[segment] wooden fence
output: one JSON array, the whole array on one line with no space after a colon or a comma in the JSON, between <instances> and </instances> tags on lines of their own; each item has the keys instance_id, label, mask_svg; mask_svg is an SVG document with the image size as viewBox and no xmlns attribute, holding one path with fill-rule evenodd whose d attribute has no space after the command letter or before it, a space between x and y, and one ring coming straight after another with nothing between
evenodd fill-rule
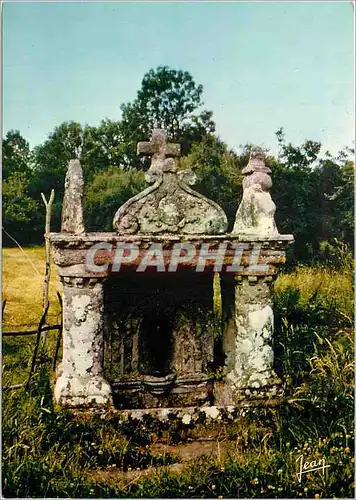
<instances>
[{"instance_id":1,"label":"wooden fence","mask_svg":"<svg viewBox=\"0 0 356 500\"><path fill-rule=\"evenodd\" d=\"M37 363L39 362L37 358L40 345L42 338L42 349L45 345L47 332L54 331L58 331L55 348L55 350L52 361L52 370L54 371L56 367L62 334L62 299L59 293L57 291L57 297L59 301L61 314L61 321L59 324L49 325L45 325L48 310L50 305L48 301L39 322L37 329L22 331L8 331L2 332L2 337L14 337L36 335L36 341L31 361L31 365L26 384L17 384L15 385L2 387L2 391L17 389L24 387L27 391L30 386L32 377ZM4 315L6 304L6 298L2 304L2 319ZM45 335L43 338L43 332Z\"/></svg>"}]
</instances>

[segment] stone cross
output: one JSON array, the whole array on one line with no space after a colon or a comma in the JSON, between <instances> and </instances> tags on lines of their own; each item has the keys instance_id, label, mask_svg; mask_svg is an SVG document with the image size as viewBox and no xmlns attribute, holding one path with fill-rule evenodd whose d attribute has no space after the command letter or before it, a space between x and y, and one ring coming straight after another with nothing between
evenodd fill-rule
<instances>
[{"instance_id":1,"label":"stone cross","mask_svg":"<svg viewBox=\"0 0 356 500\"><path fill-rule=\"evenodd\" d=\"M164 161L168 157L178 157L180 154L180 144L166 142L166 132L162 129L154 129L151 137L151 141L147 142L139 142L137 146L137 154L148 156L152 156L151 167L156 166L163 166Z\"/></svg>"}]
</instances>

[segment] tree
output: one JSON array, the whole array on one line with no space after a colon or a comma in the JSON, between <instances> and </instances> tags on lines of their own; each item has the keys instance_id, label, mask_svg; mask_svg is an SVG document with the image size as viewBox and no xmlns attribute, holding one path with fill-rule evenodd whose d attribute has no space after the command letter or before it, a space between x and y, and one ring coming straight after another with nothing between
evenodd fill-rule
<instances>
[{"instance_id":1,"label":"tree","mask_svg":"<svg viewBox=\"0 0 356 500\"><path fill-rule=\"evenodd\" d=\"M32 163L33 159L28 141L24 138L17 129L8 131L2 144L2 180L3 178L2 190L3 226L9 234L19 241L31 241L33 234L33 227L31 222L36 216L37 203L29 195L28 189L31 182L33 182L33 167ZM13 244L4 232L4 240L5 244Z\"/></svg>"},{"instance_id":2,"label":"tree","mask_svg":"<svg viewBox=\"0 0 356 500\"><path fill-rule=\"evenodd\" d=\"M322 242L331 242L334 238L341 239L351 244L353 243L353 208L354 204L353 185L353 164L350 160L350 155L354 154L353 150L345 149L335 159L327 152L324 158L320 158L321 143L310 140L306 140L300 147L285 142L283 128L276 133L279 142L280 150L274 169L274 184L272 188L272 194L277 206L276 219L280 232L293 233L295 237L293 248L294 257L298 260L309 260L319 256L319 249Z\"/></svg>"},{"instance_id":3,"label":"tree","mask_svg":"<svg viewBox=\"0 0 356 500\"><path fill-rule=\"evenodd\" d=\"M155 70L151 69L143 78L141 87L134 102L121 105L122 115L122 127L125 142L129 144L132 160L137 168L147 167L147 162L138 162L136 158L136 143L141 140L147 140L150 136L153 128L165 128L169 140L181 143L183 155L190 151L192 143L200 140L205 136L214 132L215 128L211 111L201 110L203 86L196 84L191 74L186 71L170 69L166 66L160 66Z\"/></svg>"},{"instance_id":4,"label":"tree","mask_svg":"<svg viewBox=\"0 0 356 500\"><path fill-rule=\"evenodd\" d=\"M32 157L28 141L24 138L18 130L9 130L2 144L2 178L5 180L15 173L22 173L29 177L31 176L32 172L31 165L32 161Z\"/></svg>"},{"instance_id":5,"label":"tree","mask_svg":"<svg viewBox=\"0 0 356 500\"><path fill-rule=\"evenodd\" d=\"M17 240L21 242L26 242L33 241L34 237L33 228L33 221L36 217L36 212L38 209L38 204L28 194L28 190L29 180L24 172L14 171L8 178L3 181L2 190L3 222L3 226L8 233ZM5 244L13 244L5 234L4 238Z\"/></svg>"},{"instance_id":6,"label":"tree","mask_svg":"<svg viewBox=\"0 0 356 500\"><path fill-rule=\"evenodd\" d=\"M36 193L45 192L50 192L53 188L58 196L63 196L64 180L69 160L80 156L83 145L83 128L79 123L73 122L65 122L56 127L45 142L34 149L34 158L36 177Z\"/></svg>"},{"instance_id":7,"label":"tree","mask_svg":"<svg viewBox=\"0 0 356 500\"><path fill-rule=\"evenodd\" d=\"M191 151L186 157L181 158L179 166L183 169L190 168L197 174L197 183L195 187L197 190L217 203L222 207L226 214L229 222L230 229L232 229L236 213L237 208L242 196L242 176L241 172L242 166L239 158L236 154L229 150L224 142L214 136L210 135L205 137L201 142L193 144Z\"/></svg>"},{"instance_id":8,"label":"tree","mask_svg":"<svg viewBox=\"0 0 356 500\"><path fill-rule=\"evenodd\" d=\"M322 242L338 238L351 242L353 238L353 165L348 160L349 156L346 151L340 153L337 158L332 158L328 152L324 158L320 158L321 143L310 140L306 140L301 146L294 146L285 142L283 128L276 132L280 148L279 156L274 171L274 179L273 194L277 207L276 219L281 231L293 233L295 237L295 243L293 249L294 256L299 260L309 260L319 256L319 249Z\"/></svg>"},{"instance_id":9,"label":"tree","mask_svg":"<svg viewBox=\"0 0 356 500\"><path fill-rule=\"evenodd\" d=\"M115 166L121 168L130 168L130 152L127 144L124 139L121 122L104 119L97 128L88 126L84 127L83 142L83 149L81 159L83 165L86 171L87 178L91 179L93 175L106 170L110 166Z\"/></svg>"},{"instance_id":10,"label":"tree","mask_svg":"<svg viewBox=\"0 0 356 500\"><path fill-rule=\"evenodd\" d=\"M86 186L84 204L85 209L86 229L90 231L113 231L113 218L118 208L130 198L148 186L145 181L143 172L135 169L123 170L111 165L107 170L96 174L93 178L91 183Z\"/></svg>"},{"instance_id":11,"label":"tree","mask_svg":"<svg viewBox=\"0 0 356 500\"><path fill-rule=\"evenodd\" d=\"M308 171L311 166L317 161L321 148L321 144L322 143L310 140L305 140L301 146L294 146L290 143L286 144L284 129L281 127L276 133L279 149L278 158L280 162L284 164L286 168Z\"/></svg>"},{"instance_id":12,"label":"tree","mask_svg":"<svg viewBox=\"0 0 356 500\"><path fill-rule=\"evenodd\" d=\"M322 235L324 241L336 238L341 239L352 245L354 241L354 218L353 214L354 210L354 165L350 158L355 152L351 149L347 148L339 153L337 157L333 157L327 152L326 157L320 160L317 170L319 177L319 184L321 192L322 220Z\"/></svg>"},{"instance_id":13,"label":"tree","mask_svg":"<svg viewBox=\"0 0 356 500\"><path fill-rule=\"evenodd\" d=\"M301 145L295 146L290 143L286 143L283 128L275 132L279 143L279 153L273 168L273 184L271 193L276 205L276 222L280 233L292 233L296 239L292 247L290 258L298 260L309 260L318 248L321 237L321 210L319 178L316 169L317 161L321 146L319 142L307 140Z\"/></svg>"},{"instance_id":14,"label":"tree","mask_svg":"<svg viewBox=\"0 0 356 500\"><path fill-rule=\"evenodd\" d=\"M41 192L48 196L53 188L55 192L55 201L53 205L52 216L52 226L54 231L60 230L60 222L61 204L64 193L64 182L69 160L75 158L80 157L83 147L83 137L84 133L83 128L79 123L73 122L65 122L55 128L53 132L49 134L48 139L42 144L34 148L34 177L33 181L29 187L29 195L38 202L41 198ZM41 212L38 217L36 228L38 235L38 242L42 239L44 224L44 213Z\"/></svg>"}]
</instances>

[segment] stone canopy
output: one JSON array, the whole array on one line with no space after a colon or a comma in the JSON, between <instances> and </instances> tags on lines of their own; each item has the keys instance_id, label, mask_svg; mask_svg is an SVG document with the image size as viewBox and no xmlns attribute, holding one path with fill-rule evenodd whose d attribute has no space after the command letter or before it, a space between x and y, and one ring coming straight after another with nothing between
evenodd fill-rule
<instances>
[{"instance_id":1,"label":"stone canopy","mask_svg":"<svg viewBox=\"0 0 356 500\"><path fill-rule=\"evenodd\" d=\"M114 226L119 234L163 234L168 233L179 234L222 234L227 228L227 219L225 214L219 206L199 193L192 190L189 186L196 182L196 177L192 170L178 171L176 161L173 157L167 157L167 155L178 156L180 147L174 144L166 144L166 138L163 130L154 130L151 142L138 144L138 150L140 154L152 155L152 161L151 166L146 175L147 182L153 185L126 202L116 213L114 219Z\"/></svg>"},{"instance_id":2,"label":"stone canopy","mask_svg":"<svg viewBox=\"0 0 356 500\"><path fill-rule=\"evenodd\" d=\"M120 409L138 409L241 405L277 397L281 392L281 384L274 370L273 337L273 285L279 269L285 261L285 250L293 241L293 235L280 235L274 220L275 206L269 192L272 181L262 155L252 154L248 166L244 169L243 194L232 233L226 233L227 218L220 206L192 189L194 174L190 171L179 171L175 162L180 150L179 145L167 143L164 131L154 130L150 142L138 143L138 153L152 156L151 165L145 176L150 186L118 208L114 218L115 233L91 233L85 231L82 206L83 179L79 160L72 160L68 168L63 207L61 232L47 235L54 247L54 257L63 286L64 301L63 358L57 374L55 397L59 404L70 407L113 405ZM213 280L219 278L223 317L218 320L214 312ZM214 375L219 368L224 374L224 379L218 382Z\"/></svg>"}]
</instances>

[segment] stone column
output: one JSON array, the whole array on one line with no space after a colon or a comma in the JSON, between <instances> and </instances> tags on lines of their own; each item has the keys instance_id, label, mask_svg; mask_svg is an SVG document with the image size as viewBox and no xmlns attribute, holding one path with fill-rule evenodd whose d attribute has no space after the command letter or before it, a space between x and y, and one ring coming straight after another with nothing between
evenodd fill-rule
<instances>
[{"instance_id":1,"label":"stone column","mask_svg":"<svg viewBox=\"0 0 356 500\"><path fill-rule=\"evenodd\" d=\"M103 279L95 278L61 277L64 292L63 309L63 357L57 373L58 377L56 382L54 394L56 400L60 405L73 407L96 404L101 405L112 403L110 386L102 375L103 339Z\"/></svg>"},{"instance_id":2,"label":"stone column","mask_svg":"<svg viewBox=\"0 0 356 500\"><path fill-rule=\"evenodd\" d=\"M273 276L237 276L231 277L225 282L225 293L230 313L230 318L224 333L223 345L226 356L225 366L226 380L238 399L248 397L263 397L276 395L280 381L273 370L274 355L272 343L274 322L272 305L273 283Z\"/></svg>"}]
</instances>

